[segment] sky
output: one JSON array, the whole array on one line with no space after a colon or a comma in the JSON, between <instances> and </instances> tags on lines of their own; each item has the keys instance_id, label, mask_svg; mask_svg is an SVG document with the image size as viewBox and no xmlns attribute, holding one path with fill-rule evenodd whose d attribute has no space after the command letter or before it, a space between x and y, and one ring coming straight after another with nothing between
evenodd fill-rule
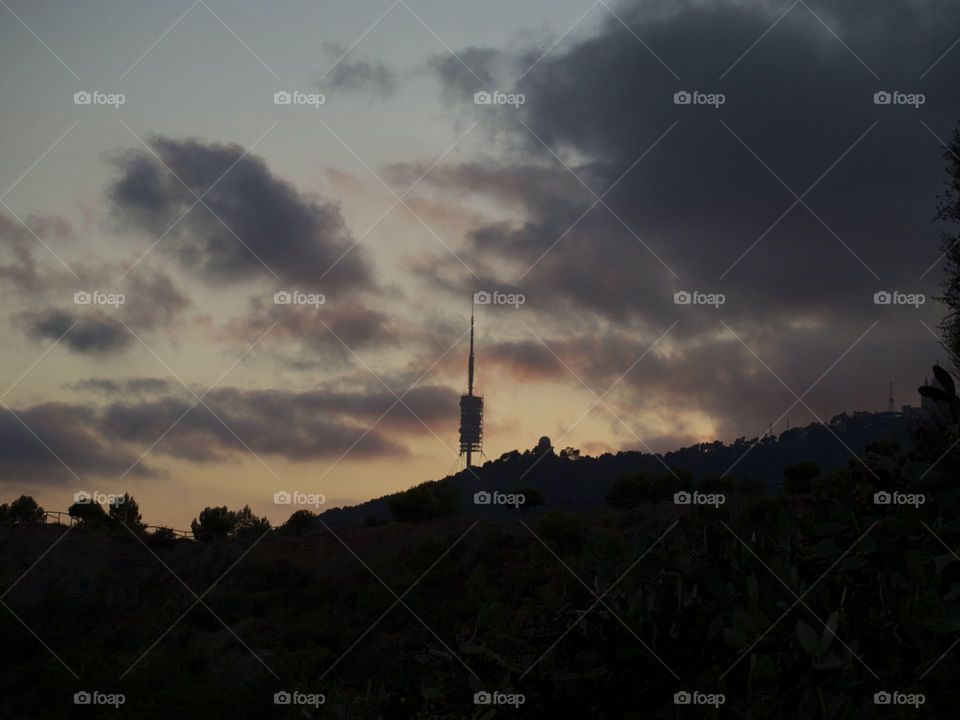
<instances>
[{"instance_id":1,"label":"sky","mask_svg":"<svg viewBox=\"0 0 960 720\"><path fill-rule=\"evenodd\" d=\"M148 522L183 528L207 505L243 506L281 523L292 509L272 502L276 491L324 494L327 507L354 503L446 475L457 463L457 397L465 391L470 312L476 311L479 388L485 397L485 456L533 447L541 435L588 453L667 450L702 441L748 438L856 410L884 410L891 381L897 405L918 403L916 389L934 362L947 360L936 339L943 265L937 205L946 178L943 146L960 120L960 6L949 2L556 1L519 3L406 0L322 2L4 0L0 5L0 333L0 483L4 500L29 492L50 510L66 510L77 491L134 494Z\"/></svg>"}]
</instances>

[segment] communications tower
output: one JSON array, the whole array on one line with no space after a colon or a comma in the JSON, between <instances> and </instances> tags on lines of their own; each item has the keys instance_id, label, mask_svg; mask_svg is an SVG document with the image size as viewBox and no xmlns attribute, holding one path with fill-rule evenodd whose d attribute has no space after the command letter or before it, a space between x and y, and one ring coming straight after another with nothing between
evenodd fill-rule
<instances>
[{"instance_id":1,"label":"communications tower","mask_svg":"<svg viewBox=\"0 0 960 720\"><path fill-rule=\"evenodd\" d=\"M483 397L474 395L474 380L475 368L474 345L474 319L473 308L471 310L470 348L468 362L468 380L467 393L460 398L460 421L459 432L461 456L465 455L467 468L472 466L472 453L482 452L482 437Z\"/></svg>"}]
</instances>

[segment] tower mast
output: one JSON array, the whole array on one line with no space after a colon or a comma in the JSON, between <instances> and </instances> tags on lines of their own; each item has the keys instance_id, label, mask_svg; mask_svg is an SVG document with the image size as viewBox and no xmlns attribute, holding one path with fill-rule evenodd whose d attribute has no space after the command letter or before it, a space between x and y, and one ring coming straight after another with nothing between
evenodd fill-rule
<instances>
[{"instance_id":1,"label":"tower mast","mask_svg":"<svg viewBox=\"0 0 960 720\"><path fill-rule=\"evenodd\" d=\"M472 467L473 452L482 452L482 429L483 397L474 395L475 365L474 342L474 309L471 308L470 345L468 360L468 381L467 394L460 397L460 453L465 456L467 469Z\"/></svg>"},{"instance_id":2,"label":"tower mast","mask_svg":"<svg viewBox=\"0 0 960 720\"><path fill-rule=\"evenodd\" d=\"M474 373L474 366L475 362L474 353L474 310L472 307L471 310L470 348L468 364L468 395L473 397Z\"/></svg>"}]
</instances>

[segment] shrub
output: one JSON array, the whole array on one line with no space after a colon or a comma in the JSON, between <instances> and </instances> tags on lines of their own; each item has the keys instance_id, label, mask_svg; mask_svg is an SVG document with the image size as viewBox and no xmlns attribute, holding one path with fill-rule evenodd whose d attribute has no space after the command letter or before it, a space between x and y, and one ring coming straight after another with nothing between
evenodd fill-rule
<instances>
[{"instance_id":1,"label":"shrub","mask_svg":"<svg viewBox=\"0 0 960 720\"><path fill-rule=\"evenodd\" d=\"M81 527L91 527L104 525L108 522L109 518L101 505L91 501L85 502L76 502L68 508L68 513Z\"/></svg>"},{"instance_id":2,"label":"shrub","mask_svg":"<svg viewBox=\"0 0 960 720\"><path fill-rule=\"evenodd\" d=\"M793 465L787 466L782 470L785 478L785 491L789 493L795 493L802 494L811 492L813 488L813 482L820 474L820 468L816 463L809 461L804 461Z\"/></svg>"},{"instance_id":3,"label":"shrub","mask_svg":"<svg viewBox=\"0 0 960 720\"><path fill-rule=\"evenodd\" d=\"M44 509L30 496L22 495L9 505L8 513L9 521L15 523L23 523L27 524L36 523L42 523L44 519Z\"/></svg>"},{"instance_id":4,"label":"shrub","mask_svg":"<svg viewBox=\"0 0 960 720\"><path fill-rule=\"evenodd\" d=\"M125 493L122 497L111 500L108 511L110 519L117 523L123 524L136 531L142 531L144 526L137 502L129 494Z\"/></svg>"},{"instance_id":5,"label":"shrub","mask_svg":"<svg viewBox=\"0 0 960 720\"><path fill-rule=\"evenodd\" d=\"M442 481L432 481L414 487L390 497L388 501L388 509L399 522L418 522L435 518L452 516L457 514L459 510L458 498L454 487Z\"/></svg>"},{"instance_id":6,"label":"shrub","mask_svg":"<svg viewBox=\"0 0 960 720\"><path fill-rule=\"evenodd\" d=\"M206 542L222 539L242 537L248 535L260 535L268 531L270 527L269 521L264 517L255 516L250 507L245 505L240 511L231 511L225 506L205 508L196 519L191 522L191 529L195 538L199 541Z\"/></svg>"}]
</instances>

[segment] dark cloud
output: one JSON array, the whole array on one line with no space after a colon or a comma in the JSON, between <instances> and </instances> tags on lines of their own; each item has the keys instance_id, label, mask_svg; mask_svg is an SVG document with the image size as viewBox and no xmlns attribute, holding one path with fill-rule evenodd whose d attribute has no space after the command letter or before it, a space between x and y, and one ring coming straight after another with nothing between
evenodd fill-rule
<instances>
[{"instance_id":1,"label":"dark cloud","mask_svg":"<svg viewBox=\"0 0 960 720\"><path fill-rule=\"evenodd\" d=\"M85 288L77 292L96 293L103 297L111 295L123 296L123 303L106 305L79 305L67 288L41 287L29 296L39 308L25 310L14 315L14 321L34 340L56 340L61 337L65 347L77 353L104 356L127 349L137 341L133 333L138 335L156 330L170 330L191 304L167 275L157 271L129 276L123 291L96 289L109 287L109 267L102 266L95 269L82 268L79 283L75 281L70 285ZM58 301L58 306L46 305L52 301Z\"/></svg>"},{"instance_id":2,"label":"dark cloud","mask_svg":"<svg viewBox=\"0 0 960 720\"><path fill-rule=\"evenodd\" d=\"M101 312L80 316L69 312L56 309L48 309L43 311L23 313L17 318L31 338L38 340L56 340L62 337L62 343L71 350L79 353L100 354L108 354L126 348L136 340L117 319Z\"/></svg>"},{"instance_id":3,"label":"dark cloud","mask_svg":"<svg viewBox=\"0 0 960 720\"><path fill-rule=\"evenodd\" d=\"M217 388L204 397L204 403L190 409L196 400L191 396L170 396L142 401L112 403L104 412L101 427L103 432L125 443L150 444L173 426L154 452L198 462L216 461L235 458L250 450L258 454L277 455L296 461L336 458L349 450L351 457L364 458L387 456L403 457L408 452L395 435L422 431L420 421L441 427L455 416L457 398L453 392L443 388L427 386L413 389L404 400L411 410L396 404L396 398L379 384L348 390L329 388L314 391L248 390ZM388 411L373 430L366 431Z\"/></svg>"},{"instance_id":4,"label":"dark cloud","mask_svg":"<svg viewBox=\"0 0 960 720\"><path fill-rule=\"evenodd\" d=\"M319 305L278 305L261 298L253 298L250 303L248 312L228 322L228 333L246 345L255 341L269 330L269 341L292 341L302 344L306 352L339 357L374 347L382 347L398 341L394 319L383 312L366 306L359 298L337 300L332 298Z\"/></svg>"},{"instance_id":5,"label":"dark cloud","mask_svg":"<svg viewBox=\"0 0 960 720\"><path fill-rule=\"evenodd\" d=\"M140 454L114 442L97 429L98 420L96 411L92 408L74 404L50 402L23 409L0 409L0 457L4 458L0 466L0 482L22 483L27 482L60 484L86 480L88 476L117 477L132 467ZM140 477L151 477L157 475L148 461L137 465L130 474Z\"/></svg>"},{"instance_id":6,"label":"dark cloud","mask_svg":"<svg viewBox=\"0 0 960 720\"><path fill-rule=\"evenodd\" d=\"M196 463L237 461L253 454L302 462L339 459L404 458L410 453L405 441L426 433L424 424L439 434L454 436L457 401L456 392L438 385L416 386L407 393L398 381L394 391L404 399L401 405L390 391L374 380L349 387L326 386L310 391L212 389L198 405L194 396L181 388L173 391L167 381L153 378L118 380L95 378L80 382L74 387L99 391L109 399L105 404L51 403L12 409L23 423L8 410L0 411L0 481L64 482L75 476L118 477L134 465L143 453ZM138 476L155 476L160 474L147 459L131 471Z\"/></svg>"},{"instance_id":7,"label":"dark cloud","mask_svg":"<svg viewBox=\"0 0 960 720\"><path fill-rule=\"evenodd\" d=\"M170 171L144 150L127 150L112 158L120 177L109 187L108 196L117 217L126 224L146 233L151 243L169 230L169 234L160 241L159 249L172 254L187 270L221 283L263 277L303 283L317 283L323 275L325 289L348 289L371 286L370 274L360 247L341 258L354 242L337 205L320 197L304 195L270 171L265 162L237 145L156 137L152 142L153 149ZM174 224L197 200L180 180L205 200Z\"/></svg>"},{"instance_id":8,"label":"dark cloud","mask_svg":"<svg viewBox=\"0 0 960 720\"><path fill-rule=\"evenodd\" d=\"M936 342L920 323L935 327L938 273L920 277L939 255L937 228L930 222L944 177L941 149L929 130L946 139L960 114L960 102L952 87L960 55L947 56L922 79L918 79L956 39L960 7L876 8L857 1L810 7L849 45L849 49L800 4L735 64L785 10L757 2L626 2L589 34L573 35L546 54L540 44L499 51L469 48L483 76L479 82L454 58L440 55L433 63L445 99L456 103L464 118L481 120L492 140L483 159L436 167L422 183L459 200L470 193L510 213L474 227L456 251L481 278L465 278L457 260L442 257L420 261L432 286L461 296L480 287L515 286L526 294L540 334L592 349L592 358L611 358L608 331L643 349L676 319L667 355L649 357L642 387L624 399L712 415L726 436L767 419L781 400L777 382L722 326L723 321L800 392L831 364L876 320L881 321L864 346L877 350L867 363L840 365L829 407L873 400L889 378L912 389L935 352ZM518 375L554 377L550 359L527 339L495 347L493 361L513 364ZM872 295L879 289L925 292L930 300L920 311L875 306ZM681 289L725 293L721 309L676 306L673 295ZM473 93L490 89L524 93L526 102L518 107L473 105ZM878 89L926 93L921 109L873 104ZM674 104L674 93L685 90L725 94L721 108ZM602 388L607 375L586 356L577 369ZM417 177L421 167L393 166L393 174ZM896 359L880 348L903 347ZM785 185L804 198L804 208Z\"/></svg>"},{"instance_id":9,"label":"dark cloud","mask_svg":"<svg viewBox=\"0 0 960 720\"><path fill-rule=\"evenodd\" d=\"M330 56L336 60L336 64L325 74L319 84L320 90L325 90L328 86L336 91L371 94L382 98L390 96L395 92L397 82L396 73L382 61L363 59L355 59L349 55L343 56L346 49L343 45L327 43L325 48Z\"/></svg>"},{"instance_id":10,"label":"dark cloud","mask_svg":"<svg viewBox=\"0 0 960 720\"><path fill-rule=\"evenodd\" d=\"M169 392L173 387L171 381L162 378L140 377L118 380L99 377L85 379L69 385L70 388L82 391L90 391L109 396L151 395Z\"/></svg>"},{"instance_id":11,"label":"dark cloud","mask_svg":"<svg viewBox=\"0 0 960 720\"><path fill-rule=\"evenodd\" d=\"M55 274L46 269L35 259L34 252L42 240L47 243L58 240L74 241L76 236L72 227L67 220L56 216L28 216L23 224L5 213L0 211L0 249L3 255L0 265L0 289L31 295L45 291L55 284ZM59 275L62 266L56 269Z\"/></svg>"}]
</instances>

